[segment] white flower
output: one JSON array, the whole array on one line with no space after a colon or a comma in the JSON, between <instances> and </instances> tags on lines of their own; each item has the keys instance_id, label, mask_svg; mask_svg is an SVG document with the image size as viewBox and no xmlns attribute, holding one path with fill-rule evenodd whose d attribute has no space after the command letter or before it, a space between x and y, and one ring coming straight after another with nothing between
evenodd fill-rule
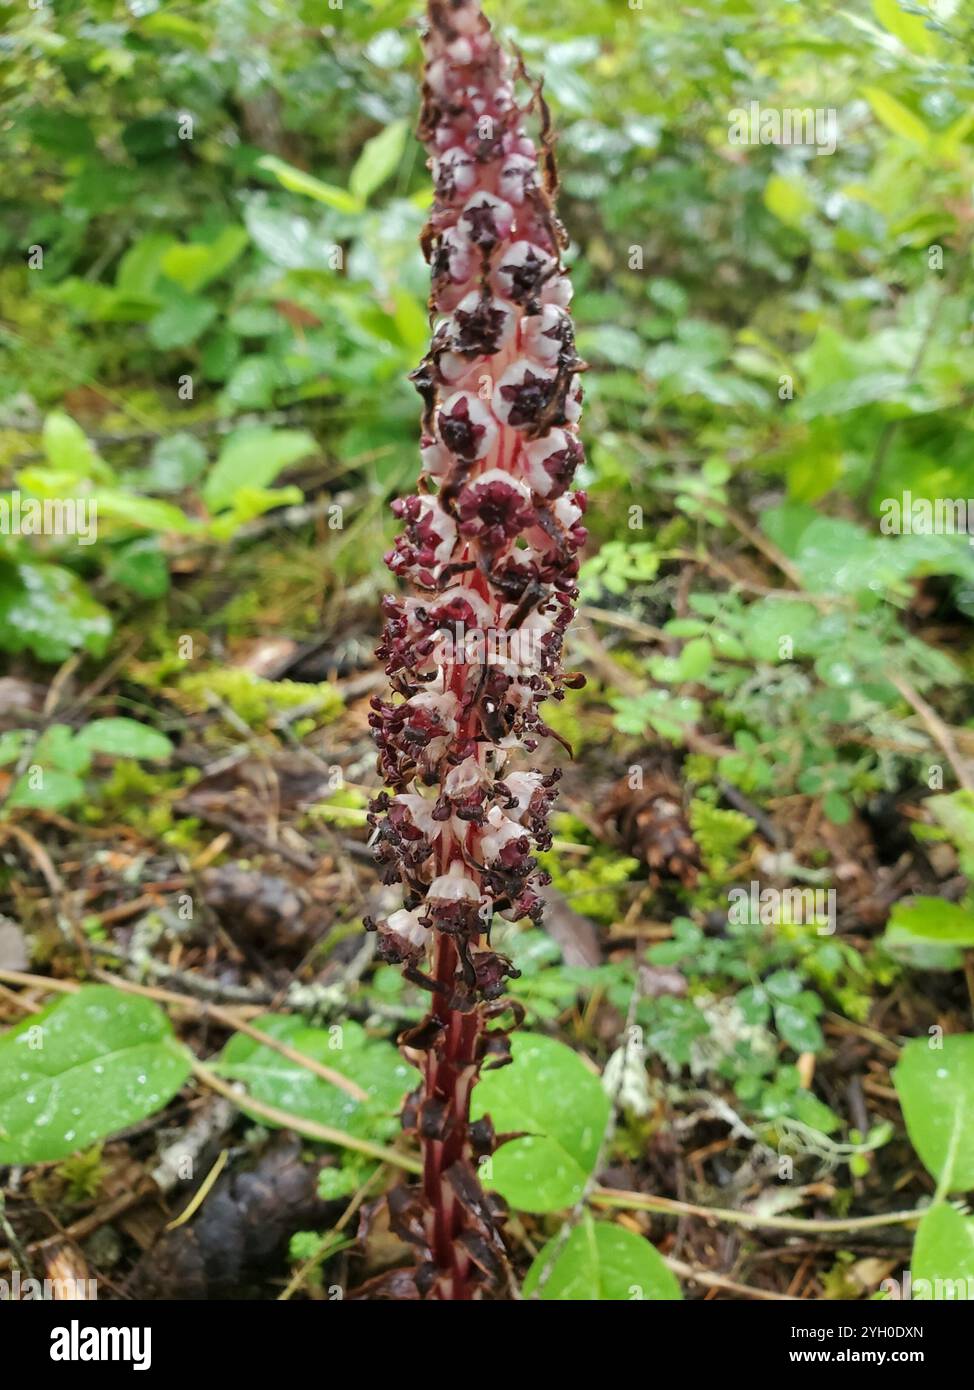
<instances>
[{"instance_id":1,"label":"white flower","mask_svg":"<svg viewBox=\"0 0 974 1390\"><path fill-rule=\"evenodd\" d=\"M442 903L479 902L481 895L479 885L467 874L461 861L455 860L449 867L448 872L433 879L428 892L428 899Z\"/></svg>"},{"instance_id":2,"label":"white flower","mask_svg":"<svg viewBox=\"0 0 974 1390\"><path fill-rule=\"evenodd\" d=\"M504 783L516 803L515 807L506 813L521 823L529 809L532 798L543 782L543 774L534 772L515 772L504 778Z\"/></svg>"},{"instance_id":3,"label":"white flower","mask_svg":"<svg viewBox=\"0 0 974 1390\"><path fill-rule=\"evenodd\" d=\"M425 949L431 934L430 929L422 926L418 920L424 909L419 908L411 910L401 909L391 914L385 924L386 932L394 937L401 943L417 949Z\"/></svg>"},{"instance_id":4,"label":"white flower","mask_svg":"<svg viewBox=\"0 0 974 1390\"><path fill-rule=\"evenodd\" d=\"M523 838L525 832L521 826L506 816L496 807L492 807L487 816L487 827L479 832L481 853L485 863L489 865L497 862L504 847L510 840Z\"/></svg>"}]
</instances>

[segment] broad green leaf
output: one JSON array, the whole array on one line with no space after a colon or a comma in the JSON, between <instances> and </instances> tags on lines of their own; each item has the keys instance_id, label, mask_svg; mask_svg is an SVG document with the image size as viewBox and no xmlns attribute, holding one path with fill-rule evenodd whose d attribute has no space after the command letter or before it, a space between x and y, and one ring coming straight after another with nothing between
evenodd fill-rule
<instances>
[{"instance_id":1,"label":"broad green leaf","mask_svg":"<svg viewBox=\"0 0 974 1390\"><path fill-rule=\"evenodd\" d=\"M0 1164L26 1164L59 1160L143 1119L162 1108L186 1081L190 1071L190 1054L174 1037L168 1018L155 1002L94 984L61 999L40 1014L28 1017L0 1038Z\"/></svg>"},{"instance_id":2,"label":"broad green leaf","mask_svg":"<svg viewBox=\"0 0 974 1390\"><path fill-rule=\"evenodd\" d=\"M932 53L935 46L933 36L919 15L909 13L901 7L899 0L873 0L873 10L879 22L907 48L915 53L925 55Z\"/></svg>"},{"instance_id":3,"label":"broad green leaf","mask_svg":"<svg viewBox=\"0 0 974 1390\"><path fill-rule=\"evenodd\" d=\"M42 437L42 442L45 455L54 469L81 479L92 477L98 462L96 454L82 429L73 418L61 411L53 411L45 419Z\"/></svg>"},{"instance_id":4,"label":"broad green leaf","mask_svg":"<svg viewBox=\"0 0 974 1390\"><path fill-rule=\"evenodd\" d=\"M168 563L155 537L145 537L131 541L115 550L107 567L107 576L115 583L141 598L152 599L161 597L169 591L170 577Z\"/></svg>"},{"instance_id":5,"label":"broad green leaf","mask_svg":"<svg viewBox=\"0 0 974 1390\"><path fill-rule=\"evenodd\" d=\"M186 16L160 10L144 16L139 23L142 32L156 38L171 39L182 48L191 47L201 52L205 52L211 41L211 30Z\"/></svg>"},{"instance_id":6,"label":"broad green leaf","mask_svg":"<svg viewBox=\"0 0 974 1390\"><path fill-rule=\"evenodd\" d=\"M349 191L355 199L366 202L371 195L399 166L405 147L408 131L408 122L403 118L390 123L386 128L366 142L358 159L352 170L349 182Z\"/></svg>"},{"instance_id":7,"label":"broad green leaf","mask_svg":"<svg viewBox=\"0 0 974 1390\"><path fill-rule=\"evenodd\" d=\"M483 1074L472 1095L473 1118L489 1114L497 1132L525 1131L527 1136L509 1141L493 1155L490 1185L517 1209L534 1212L554 1211L573 1204L581 1195L596 1162L610 1107L600 1081L570 1047L544 1036L522 1034L512 1039L513 1064Z\"/></svg>"},{"instance_id":8,"label":"broad green leaf","mask_svg":"<svg viewBox=\"0 0 974 1390\"><path fill-rule=\"evenodd\" d=\"M541 1250L527 1273L522 1292L525 1299L533 1297L545 1270L548 1274L537 1295L542 1301L609 1301L680 1300L682 1296L678 1281L656 1249L649 1241L613 1223L595 1221L587 1213L582 1222L573 1230L552 1261L551 1257L559 1243L557 1237Z\"/></svg>"},{"instance_id":9,"label":"broad green leaf","mask_svg":"<svg viewBox=\"0 0 974 1390\"><path fill-rule=\"evenodd\" d=\"M974 791L960 790L955 792L929 798L926 806L957 848L962 872L969 878L974 878Z\"/></svg>"},{"instance_id":10,"label":"broad green leaf","mask_svg":"<svg viewBox=\"0 0 974 1390\"><path fill-rule=\"evenodd\" d=\"M912 1285L911 1298L921 1301L961 1300L966 1301L974 1299L974 1220L962 1214L946 1203L940 1202L928 1209L920 1223L916 1233L911 1266Z\"/></svg>"},{"instance_id":11,"label":"broad green leaf","mask_svg":"<svg viewBox=\"0 0 974 1390\"><path fill-rule=\"evenodd\" d=\"M258 517L277 508L299 504L303 501L303 494L298 487L268 488L240 487L234 494L232 508L221 513L210 523L209 533L217 539L223 540L231 538L241 526Z\"/></svg>"},{"instance_id":12,"label":"broad green leaf","mask_svg":"<svg viewBox=\"0 0 974 1390\"><path fill-rule=\"evenodd\" d=\"M35 744L32 755L32 761L43 766L49 766L73 773L84 773L90 768L91 755L67 724L54 724L49 726Z\"/></svg>"},{"instance_id":13,"label":"broad green leaf","mask_svg":"<svg viewBox=\"0 0 974 1390\"><path fill-rule=\"evenodd\" d=\"M189 294L194 294L225 272L241 253L249 241L244 227L226 226L212 242L175 244L163 254L160 264L162 272Z\"/></svg>"},{"instance_id":14,"label":"broad green leaf","mask_svg":"<svg viewBox=\"0 0 974 1390\"><path fill-rule=\"evenodd\" d=\"M323 234L316 223L287 209L268 206L256 197L247 206L244 217L249 234L256 247L275 265L288 269L325 271L333 267L335 248Z\"/></svg>"},{"instance_id":15,"label":"broad green leaf","mask_svg":"<svg viewBox=\"0 0 974 1390\"><path fill-rule=\"evenodd\" d=\"M823 1034L815 1018L806 1010L797 1005L789 1003L778 1003L775 1008L775 1020L776 1028L782 1040L799 1053L820 1051L824 1046Z\"/></svg>"},{"instance_id":16,"label":"broad green leaf","mask_svg":"<svg viewBox=\"0 0 974 1390\"><path fill-rule=\"evenodd\" d=\"M921 147L927 147L931 138L931 133L921 118L883 89L874 87L866 87L863 92L878 120L891 132Z\"/></svg>"},{"instance_id":17,"label":"broad green leaf","mask_svg":"<svg viewBox=\"0 0 974 1390\"><path fill-rule=\"evenodd\" d=\"M702 680L710 670L713 663L713 649L708 637L699 637L688 641L682 650L677 660L678 671L677 681L695 681Z\"/></svg>"},{"instance_id":18,"label":"broad green leaf","mask_svg":"<svg viewBox=\"0 0 974 1390\"><path fill-rule=\"evenodd\" d=\"M893 1073L894 1083L900 1099L909 1136L918 1154L937 1183L939 1192L966 1191L974 1187L974 1034L954 1034L941 1038L942 1046L934 1046L934 1039L914 1039L907 1044Z\"/></svg>"},{"instance_id":19,"label":"broad green leaf","mask_svg":"<svg viewBox=\"0 0 974 1390\"><path fill-rule=\"evenodd\" d=\"M73 773L55 768L44 767L23 773L12 788L6 804L10 808L33 809L55 811L78 803L84 795L84 783Z\"/></svg>"},{"instance_id":20,"label":"broad green leaf","mask_svg":"<svg viewBox=\"0 0 974 1390\"><path fill-rule=\"evenodd\" d=\"M206 450L198 438L187 432L178 431L158 442L153 448L149 464L140 478L140 483L152 492L174 493L179 492L199 479L205 469L207 460Z\"/></svg>"},{"instance_id":21,"label":"broad green leaf","mask_svg":"<svg viewBox=\"0 0 974 1390\"><path fill-rule=\"evenodd\" d=\"M894 905L890 916L888 930L895 927L915 937L923 938L936 943L963 948L974 948L974 909L933 897L919 897L907 902L899 902Z\"/></svg>"},{"instance_id":22,"label":"broad green leaf","mask_svg":"<svg viewBox=\"0 0 974 1390\"><path fill-rule=\"evenodd\" d=\"M116 286L118 290L134 296L155 297L163 257L174 244L172 237L159 233L150 233L133 244L120 259L116 275Z\"/></svg>"},{"instance_id":23,"label":"broad green leaf","mask_svg":"<svg viewBox=\"0 0 974 1390\"><path fill-rule=\"evenodd\" d=\"M276 429L270 426L243 426L230 434L222 446L218 459L206 480L203 491L204 499L213 513L233 504L235 494L239 488L264 488L271 484L282 470L316 450L317 446L312 436L305 430Z\"/></svg>"},{"instance_id":24,"label":"broad green leaf","mask_svg":"<svg viewBox=\"0 0 974 1390\"><path fill-rule=\"evenodd\" d=\"M339 187L328 184L274 156L267 155L258 160L258 167L273 175L282 186L290 191L305 195L338 211L353 214L363 211L363 204L360 199Z\"/></svg>"},{"instance_id":25,"label":"broad green leaf","mask_svg":"<svg viewBox=\"0 0 974 1390\"><path fill-rule=\"evenodd\" d=\"M363 1103L313 1072L241 1033L233 1037L223 1050L218 1067L221 1075L244 1083L250 1096L295 1115L372 1140L390 1138L399 1127L397 1115L407 1091L417 1082L416 1070L403 1061L393 1044L370 1038L359 1024L350 1021L330 1029L312 1027L298 1016L266 1015L254 1020L254 1026L357 1083L369 1096ZM246 1111L246 1101L242 1099L241 1108Z\"/></svg>"},{"instance_id":26,"label":"broad green leaf","mask_svg":"<svg viewBox=\"0 0 974 1390\"><path fill-rule=\"evenodd\" d=\"M239 410L255 410L269 407L273 404L275 391L284 383L285 375L278 357L268 354L253 354L245 357L233 367L221 397L221 407L224 413L232 414Z\"/></svg>"},{"instance_id":27,"label":"broad green leaf","mask_svg":"<svg viewBox=\"0 0 974 1390\"><path fill-rule=\"evenodd\" d=\"M36 109L29 118L29 129L34 140L44 148L59 156L66 157L93 154L95 147L94 137L88 122L81 117L64 110L48 110Z\"/></svg>"},{"instance_id":28,"label":"broad green leaf","mask_svg":"<svg viewBox=\"0 0 974 1390\"><path fill-rule=\"evenodd\" d=\"M32 738L31 732L27 730L16 729L0 733L0 768L18 762L26 748L30 745Z\"/></svg>"},{"instance_id":29,"label":"broad green leaf","mask_svg":"<svg viewBox=\"0 0 974 1390\"><path fill-rule=\"evenodd\" d=\"M173 350L189 346L201 336L217 317L217 307L205 298L173 293L162 308L148 323L148 336L153 345L163 351Z\"/></svg>"},{"instance_id":30,"label":"broad green leaf","mask_svg":"<svg viewBox=\"0 0 974 1390\"><path fill-rule=\"evenodd\" d=\"M77 735L77 739L84 747L92 752L117 757L156 761L168 760L174 749L169 738L157 730L135 720L121 717L108 717L93 721L85 726Z\"/></svg>"},{"instance_id":31,"label":"broad green leaf","mask_svg":"<svg viewBox=\"0 0 974 1390\"><path fill-rule=\"evenodd\" d=\"M85 650L95 655L102 655L113 627L109 614L88 592L82 581L68 569L51 564L24 562L14 566L0 564L0 649L15 652L31 649L41 661L64 661L74 650Z\"/></svg>"},{"instance_id":32,"label":"broad green leaf","mask_svg":"<svg viewBox=\"0 0 974 1390\"><path fill-rule=\"evenodd\" d=\"M202 530L202 523L188 516L175 504L158 499L147 497L117 489L110 490L104 489L96 492L94 498L100 516L129 522L138 527L164 534L168 532L187 535Z\"/></svg>"}]
</instances>

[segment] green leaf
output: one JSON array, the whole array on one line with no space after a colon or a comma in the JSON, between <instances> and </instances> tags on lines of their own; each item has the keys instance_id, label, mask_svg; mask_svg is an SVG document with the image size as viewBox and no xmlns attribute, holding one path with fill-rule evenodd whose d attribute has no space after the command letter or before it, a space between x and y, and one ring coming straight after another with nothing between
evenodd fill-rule
<instances>
[{"instance_id":1,"label":"green leaf","mask_svg":"<svg viewBox=\"0 0 974 1390\"><path fill-rule=\"evenodd\" d=\"M339 187L328 184L274 156L266 155L257 160L257 167L271 174L284 188L311 198L341 212L353 214L363 211L362 200Z\"/></svg>"},{"instance_id":2,"label":"green leaf","mask_svg":"<svg viewBox=\"0 0 974 1390\"><path fill-rule=\"evenodd\" d=\"M102 489L94 494L99 515L131 523L141 529L146 529L162 533L193 534L202 529L202 524L197 520L186 515L181 508L172 503L116 489Z\"/></svg>"},{"instance_id":3,"label":"green leaf","mask_svg":"<svg viewBox=\"0 0 974 1390\"><path fill-rule=\"evenodd\" d=\"M548 1037L524 1034L512 1038L513 1064L484 1074L472 1094L472 1112L475 1119L489 1113L497 1132L526 1131L526 1137L509 1141L493 1155L490 1185L517 1209L533 1212L555 1211L573 1204L581 1195L596 1162L610 1107L602 1085L572 1049Z\"/></svg>"},{"instance_id":4,"label":"green leaf","mask_svg":"<svg viewBox=\"0 0 974 1390\"><path fill-rule=\"evenodd\" d=\"M199 479L206 466L207 457L205 448L195 436L187 432L179 431L157 442L153 448L149 464L140 478L141 484L151 491L169 493L179 492Z\"/></svg>"},{"instance_id":5,"label":"green leaf","mask_svg":"<svg viewBox=\"0 0 974 1390\"><path fill-rule=\"evenodd\" d=\"M349 190L355 199L365 203L373 192L398 168L404 151L408 132L408 122L403 118L391 123L381 132L366 142L358 159L352 170L349 182Z\"/></svg>"},{"instance_id":6,"label":"green leaf","mask_svg":"<svg viewBox=\"0 0 974 1390\"><path fill-rule=\"evenodd\" d=\"M86 725L77 736L78 741L92 752L117 757L156 761L165 761L172 755L173 747L168 737L157 730L135 720L121 717L111 717L96 720Z\"/></svg>"},{"instance_id":7,"label":"green leaf","mask_svg":"<svg viewBox=\"0 0 974 1390\"><path fill-rule=\"evenodd\" d=\"M220 454L204 485L203 496L212 513L232 505L236 491L242 487L263 488L272 483L281 471L317 449L314 439L307 431L283 429L260 425L240 427L228 436L221 449Z\"/></svg>"},{"instance_id":8,"label":"green leaf","mask_svg":"<svg viewBox=\"0 0 974 1390\"><path fill-rule=\"evenodd\" d=\"M350 1021L331 1029L311 1027L298 1016L265 1015L254 1020L254 1026L356 1082L369 1096L364 1103L300 1065L241 1033L233 1037L224 1048L217 1068L222 1076L245 1083L248 1093L256 1099L327 1126L370 1139L391 1137L398 1128L397 1114L406 1093L416 1082L417 1072L403 1061L397 1049L387 1042L371 1039L358 1024ZM246 1100L241 1098L241 1109L247 1111Z\"/></svg>"},{"instance_id":9,"label":"green leaf","mask_svg":"<svg viewBox=\"0 0 974 1390\"><path fill-rule=\"evenodd\" d=\"M0 733L0 768L17 762L31 742L32 736L31 732L27 730L16 729Z\"/></svg>"},{"instance_id":10,"label":"green leaf","mask_svg":"<svg viewBox=\"0 0 974 1390\"><path fill-rule=\"evenodd\" d=\"M775 1008L775 1024L781 1039L797 1052L817 1052L824 1047L824 1039L817 1021L806 1011L796 1005L788 1003L778 1003Z\"/></svg>"},{"instance_id":11,"label":"green leaf","mask_svg":"<svg viewBox=\"0 0 974 1390\"><path fill-rule=\"evenodd\" d=\"M239 256L248 243L248 234L244 228L230 225L225 227L213 241L172 245L161 258L161 271L189 294L194 294L226 271Z\"/></svg>"},{"instance_id":12,"label":"green leaf","mask_svg":"<svg viewBox=\"0 0 974 1390\"><path fill-rule=\"evenodd\" d=\"M910 110L884 89L869 86L862 90L878 120L891 132L925 149L931 141L931 133L920 117Z\"/></svg>"},{"instance_id":13,"label":"green leaf","mask_svg":"<svg viewBox=\"0 0 974 1390\"><path fill-rule=\"evenodd\" d=\"M98 462L97 457L83 430L70 416L60 411L53 411L45 418L42 436L42 443L45 455L52 466L58 471L75 475L78 479L92 477Z\"/></svg>"},{"instance_id":14,"label":"green leaf","mask_svg":"<svg viewBox=\"0 0 974 1390\"><path fill-rule=\"evenodd\" d=\"M171 586L168 563L155 537L145 537L130 542L118 548L113 554L106 571L109 579L141 598L156 599L166 594Z\"/></svg>"},{"instance_id":15,"label":"green leaf","mask_svg":"<svg viewBox=\"0 0 974 1390\"><path fill-rule=\"evenodd\" d=\"M537 1297L544 1301L607 1301L680 1300L682 1296L677 1279L653 1245L643 1238L613 1223L594 1221L587 1213L583 1220L570 1234L552 1263L551 1256L559 1244L557 1237L541 1250L527 1273L522 1292L525 1299L531 1298L537 1289L543 1272L551 1266Z\"/></svg>"},{"instance_id":16,"label":"green leaf","mask_svg":"<svg viewBox=\"0 0 974 1390\"><path fill-rule=\"evenodd\" d=\"M33 750L32 761L39 764L74 773L85 773L90 766L91 758L90 752L81 744L70 727L63 724L54 724L49 727L38 740Z\"/></svg>"},{"instance_id":17,"label":"green leaf","mask_svg":"<svg viewBox=\"0 0 974 1390\"><path fill-rule=\"evenodd\" d=\"M148 323L148 336L153 345L164 352L189 346L199 338L217 317L217 307L207 299L183 295L172 295L166 305Z\"/></svg>"},{"instance_id":18,"label":"green leaf","mask_svg":"<svg viewBox=\"0 0 974 1390\"><path fill-rule=\"evenodd\" d=\"M304 495L299 488L292 486L273 489L242 487L235 492L231 509L221 512L211 523L208 531L215 539L224 540L231 538L241 526L271 510L302 503Z\"/></svg>"},{"instance_id":19,"label":"green leaf","mask_svg":"<svg viewBox=\"0 0 974 1390\"><path fill-rule=\"evenodd\" d=\"M111 619L105 609L91 597L81 580L68 569L49 564L24 562L14 566L0 564L0 649L17 652L29 649L42 661L63 661L75 650L85 650L97 656L104 652L112 629Z\"/></svg>"},{"instance_id":20,"label":"green leaf","mask_svg":"<svg viewBox=\"0 0 974 1390\"><path fill-rule=\"evenodd\" d=\"M191 47L201 52L205 52L211 41L211 30L185 16L163 11L157 11L141 18L140 27L143 33L153 37L173 40L181 48Z\"/></svg>"},{"instance_id":21,"label":"green leaf","mask_svg":"<svg viewBox=\"0 0 974 1390\"><path fill-rule=\"evenodd\" d=\"M764 202L769 211L780 221L793 228L799 228L814 208L814 204L805 185L797 179L784 177L780 175L772 175L765 186L764 195Z\"/></svg>"},{"instance_id":22,"label":"green leaf","mask_svg":"<svg viewBox=\"0 0 974 1390\"><path fill-rule=\"evenodd\" d=\"M163 1107L186 1081L190 1071L190 1054L174 1037L167 1017L155 1002L95 984L62 998L38 1015L28 1017L0 1038L0 1164L27 1164L57 1160L140 1121Z\"/></svg>"},{"instance_id":23,"label":"green leaf","mask_svg":"<svg viewBox=\"0 0 974 1390\"><path fill-rule=\"evenodd\" d=\"M928 1209L918 1227L915 1238L911 1268L912 1281L911 1298L922 1301L949 1299L974 1300L974 1220L962 1214L946 1203L940 1202ZM926 1281L926 1286L918 1286L920 1281Z\"/></svg>"},{"instance_id":24,"label":"green leaf","mask_svg":"<svg viewBox=\"0 0 974 1390\"><path fill-rule=\"evenodd\" d=\"M920 897L907 902L897 902L892 909L887 930L894 927L920 938L942 944L965 948L974 948L974 912L968 907L933 897Z\"/></svg>"},{"instance_id":25,"label":"green leaf","mask_svg":"<svg viewBox=\"0 0 974 1390\"><path fill-rule=\"evenodd\" d=\"M127 295L156 298L157 282L161 273L162 258L174 243L172 238L162 233L150 233L137 240L121 257L116 274L116 288Z\"/></svg>"},{"instance_id":26,"label":"green leaf","mask_svg":"<svg viewBox=\"0 0 974 1390\"><path fill-rule=\"evenodd\" d=\"M244 214L246 226L253 242L273 264L288 269L312 269L325 271L331 267L335 249L322 233L317 223L283 208L275 208L255 200L249 203Z\"/></svg>"},{"instance_id":27,"label":"green leaf","mask_svg":"<svg viewBox=\"0 0 974 1390\"><path fill-rule=\"evenodd\" d=\"M243 358L232 369L221 397L221 406L226 414L233 414L240 410L254 410L269 407L273 404L275 391L282 385L284 374L281 363L276 356L254 354Z\"/></svg>"},{"instance_id":28,"label":"green leaf","mask_svg":"<svg viewBox=\"0 0 974 1390\"><path fill-rule=\"evenodd\" d=\"M929 798L926 806L957 848L962 872L970 879L974 879L974 791L960 790L955 792Z\"/></svg>"},{"instance_id":29,"label":"green leaf","mask_svg":"<svg viewBox=\"0 0 974 1390\"><path fill-rule=\"evenodd\" d=\"M900 5L899 0L873 0L873 10L880 23L906 47L915 53L926 55L932 53L935 47L932 33L918 15L907 13Z\"/></svg>"},{"instance_id":30,"label":"green leaf","mask_svg":"<svg viewBox=\"0 0 974 1390\"><path fill-rule=\"evenodd\" d=\"M9 808L59 810L75 804L84 796L84 783L73 773L53 768L42 768L33 772L27 770L14 784L6 803Z\"/></svg>"},{"instance_id":31,"label":"green leaf","mask_svg":"<svg viewBox=\"0 0 974 1390\"><path fill-rule=\"evenodd\" d=\"M830 790L823 798L822 807L826 816L833 824L840 825L848 823L852 815L853 808L847 797L834 790Z\"/></svg>"},{"instance_id":32,"label":"green leaf","mask_svg":"<svg viewBox=\"0 0 974 1390\"><path fill-rule=\"evenodd\" d=\"M713 649L708 637L698 637L687 642L677 658L677 681L699 681L709 672L713 663Z\"/></svg>"},{"instance_id":33,"label":"green leaf","mask_svg":"<svg viewBox=\"0 0 974 1390\"><path fill-rule=\"evenodd\" d=\"M64 110L34 110L29 119L29 129L34 140L45 149L64 157L92 154L95 149L95 140L89 124L79 116Z\"/></svg>"},{"instance_id":34,"label":"green leaf","mask_svg":"<svg viewBox=\"0 0 974 1390\"><path fill-rule=\"evenodd\" d=\"M974 1187L974 1033L943 1036L940 1047L933 1046L934 1039L915 1039L907 1043L893 1072L894 1083L900 1099L909 1136L918 1154L938 1184L938 1192L966 1191Z\"/></svg>"}]
</instances>

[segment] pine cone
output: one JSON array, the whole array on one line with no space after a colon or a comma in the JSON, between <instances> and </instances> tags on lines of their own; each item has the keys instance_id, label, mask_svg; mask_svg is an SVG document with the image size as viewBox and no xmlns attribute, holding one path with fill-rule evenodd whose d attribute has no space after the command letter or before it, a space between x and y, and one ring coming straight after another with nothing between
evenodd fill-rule
<instances>
[{"instance_id":1,"label":"pine cone","mask_svg":"<svg viewBox=\"0 0 974 1390\"><path fill-rule=\"evenodd\" d=\"M677 883L691 890L697 885L701 863L700 852L684 813L680 786L662 772L646 774L643 787L634 789L626 777L615 784L599 807L597 814L622 849L649 867L649 883L655 888L671 883Z\"/></svg>"},{"instance_id":2,"label":"pine cone","mask_svg":"<svg viewBox=\"0 0 974 1390\"><path fill-rule=\"evenodd\" d=\"M323 1224L331 1209L316 1196L318 1165L302 1161L300 1140L285 1131L264 1151L253 1170L229 1173L220 1178L190 1224L168 1231L144 1254L132 1274L131 1290L136 1298L202 1300L233 1297L280 1259L290 1235L303 1226Z\"/></svg>"},{"instance_id":3,"label":"pine cone","mask_svg":"<svg viewBox=\"0 0 974 1390\"><path fill-rule=\"evenodd\" d=\"M309 897L302 889L294 887L287 879L244 868L237 862L204 871L201 880L205 903L221 918L233 938L264 948L285 950L306 948L321 931L322 922L309 920Z\"/></svg>"}]
</instances>

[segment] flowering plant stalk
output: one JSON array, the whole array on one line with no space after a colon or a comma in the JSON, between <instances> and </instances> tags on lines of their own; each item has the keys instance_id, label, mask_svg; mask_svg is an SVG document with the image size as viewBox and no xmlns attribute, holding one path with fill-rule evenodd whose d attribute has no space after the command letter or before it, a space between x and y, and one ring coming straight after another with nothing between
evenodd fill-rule
<instances>
[{"instance_id":1,"label":"flowering plant stalk","mask_svg":"<svg viewBox=\"0 0 974 1390\"><path fill-rule=\"evenodd\" d=\"M404 1125L417 1130L425 1158L421 1192L399 1189L391 1197L395 1227L423 1251L411 1295L460 1301L501 1288L507 1270L497 1202L483 1193L476 1166L497 1144L488 1119L470 1123L470 1096L481 1066L501 1065L511 1057L501 1015L518 1016L500 996L516 969L489 945L493 918L540 920L544 879L531 850L551 847L548 817L558 774L523 765L549 732L539 708L582 680L561 670L563 634L573 615L585 497L568 489L583 455L577 432L582 390L569 305L571 290L559 258L567 238L552 209L556 178L548 114L538 86L519 106L514 81L526 75L500 48L477 0L430 0L424 37L425 75L420 132L430 154L436 201L422 242L431 266L432 347L413 378L423 400L422 470L416 494L392 504L404 527L386 561L412 594L384 599L386 627L378 653L385 661L395 698L374 700L371 721L385 787L370 808L374 850L386 883L402 883L404 905L385 919L365 923L378 934L378 952L431 992L430 1014L400 1042L423 1067L423 1083L405 1105ZM540 147L528 133L528 117L537 114Z\"/></svg>"}]
</instances>

